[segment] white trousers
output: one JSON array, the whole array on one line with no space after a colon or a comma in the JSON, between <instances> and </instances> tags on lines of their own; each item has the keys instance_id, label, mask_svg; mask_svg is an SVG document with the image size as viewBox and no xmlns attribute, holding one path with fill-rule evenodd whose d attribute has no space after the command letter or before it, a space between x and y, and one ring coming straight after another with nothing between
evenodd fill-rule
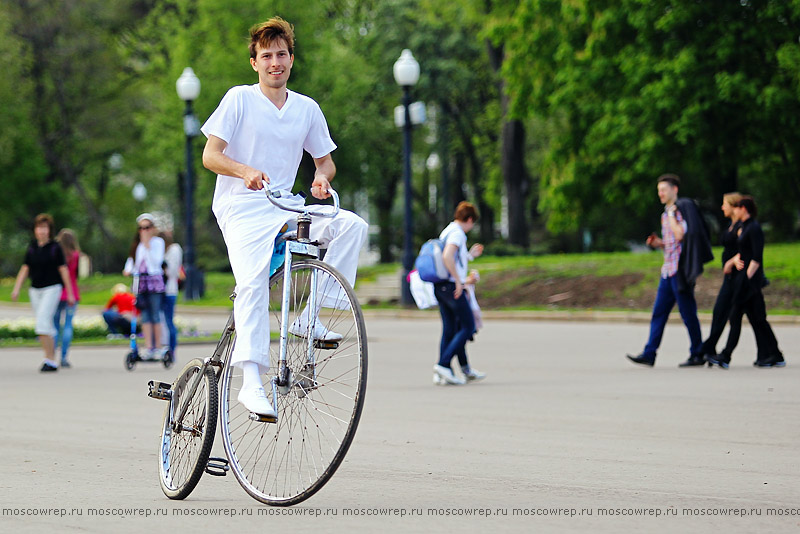
<instances>
[{"instance_id":1,"label":"white trousers","mask_svg":"<svg viewBox=\"0 0 800 534\"><path fill-rule=\"evenodd\" d=\"M231 364L251 361L259 364L262 373L269 369L269 270L275 240L283 225L296 219L297 214L280 210L264 199L253 198L240 201L226 210L218 220L228 251L229 259L236 282L236 297L234 301L234 313L236 328L236 341ZM319 242L322 248L327 248L325 262L339 270L351 285L355 282L359 253L366 239L368 226L364 220L352 212L341 210L335 218L312 217L310 240ZM284 204L302 205L303 199L296 196L294 202L283 200Z\"/></svg>"},{"instance_id":2,"label":"white trousers","mask_svg":"<svg viewBox=\"0 0 800 534\"><path fill-rule=\"evenodd\" d=\"M57 284L41 288L29 287L29 298L33 308L36 320L35 331L36 335L47 335L53 337L57 334L54 323L54 316L58 306L62 292L62 284Z\"/></svg>"}]
</instances>

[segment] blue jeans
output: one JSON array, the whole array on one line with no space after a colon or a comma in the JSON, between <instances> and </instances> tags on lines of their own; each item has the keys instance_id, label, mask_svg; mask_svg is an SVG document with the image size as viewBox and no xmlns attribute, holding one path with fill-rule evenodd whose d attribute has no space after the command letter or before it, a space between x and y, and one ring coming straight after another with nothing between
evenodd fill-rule
<instances>
[{"instance_id":1,"label":"blue jeans","mask_svg":"<svg viewBox=\"0 0 800 534\"><path fill-rule=\"evenodd\" d=\"M444 367L450 368L452 358L456 355L462 368L468 367L468 363L465 348L466 343L473 335L475 331L474 316L469 304L467 292L463 291L458 299L454 298L455 283L451 282L434 283L434 294L438 302L443 325L442 337L440 344L440 358L438 364Z\"/></svg>"},{"instance_id":2,"label":"blue jeans","mask_svg":"<svg viewBox=\"0 0 800 534\"><path fill-rule=\"evenodd\" d=\"M658 289L652 315L649 338L642 355L646 357L655 359L656 353L661 341L664 329L671 311L676 302L682 319L687 328L690 339L690 356L699 355L702 351L702 339L701 330L697 314L697 307L693 290L686 292L679 292L678 287L677 274L668 278L661 278Z\"/></svg>"},{"instance_id":3,"label":"blue jeans","mask_svg":"<svg viewBox=\"0 0 800 534\"><path fill-rule=\"evenodd\" d=\"M177 342L178 331L174 323L174 312L177 299L177 295L164 295L161 304L165 320L166 326L169 332L170 337L169 346L171 352L174 356Z\"/></svg>"},{"instance_id":4,"label":"blue jeans","mask_svg":"<svg viewBox=\"0 0 800 534\"><path fill-rule=\"evenodd\" d=\"M61 344L61 359L65 361L73 336L73 319L77 307L77 303L70 306L67 301L60 301L54 316L54 323L57 333L55 337L54 344L56 352ZM61 323L61 317L63 312L64 314L64 322L62 327Z\"/></svg>"},{"instance_id":5,"label":"blue jeans","mask_svg":"<svg viewBox=\"0 0 800 534\"><path fill-rule=\"evenodd\" d=\"M115 310L110 309L104 311L102 315L106 323L111 334L120 334L129 335L131 332L131 322Z\"/></svg>"},{"instance_id":6,"label":"blue jeans","mask_svg":"<svg viewBox=\"0 0 800 534\"><path fill-rule=\"evenodd\" d=\"M136 305L140 312L140 319L142 323L150 323L155 324L160 322L161 304L164 294L162 293L140 293L137 297Z\"/></svg>"}]
</instances>

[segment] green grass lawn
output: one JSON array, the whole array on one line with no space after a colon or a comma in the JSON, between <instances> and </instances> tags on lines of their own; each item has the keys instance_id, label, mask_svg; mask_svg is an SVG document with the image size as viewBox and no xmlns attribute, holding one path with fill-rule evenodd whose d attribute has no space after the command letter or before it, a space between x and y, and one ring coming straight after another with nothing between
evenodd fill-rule
<instances>
[{"instance_id":1,"label":"green grass lawn","mask_svg":"<svg viewBox=\"0 0 800 534\"><path fill-rule=\"evenodd\" d=\"M542 271L543 276L575 276L583 274L592 274L596 276L606 276L640 272L649 275L655 270L656 276L664 258L659 250L645 253L617 252L607 253L561 254L535 256L481 257L469 264L483 272L508 271L511 277L516 270L532 268ZM765 268L770 279L784 281L795 287L800 287L800 243L768 245L764 253ZM707 265L707 269L717 268L720 264L722 248L717 246L714 250L715 259Z\"/></svg>"},{"instance_id":2,"label":"green grass lawn","mask_svg":"<svg viewBox=\"0 0 800 534\"><path fill-rule=\"evenodd\" d=\"M509 291L537 279L586 275L601 276L616 276L628 273L641 273L644 277L638 290L636 286L625 289L631 292L649 288L657 281L662 256L659 251L640 253L627 252L520 256L492 256L480 257L469 265L484 274L501 273L504 280L504 290ZM772 283L800 289L800 243L770 244L766 247L764 261L767 274ZM96 274L80 281L81 303L87 305L104 305L111 296L111 288L118 283L130 283L130 279L119 275ZM207 272L205 276L206 291L204 298L188 303L180 303L195 306L231 306L229 297L234 287L234 279L231 273ZM395 263L377 265L360 269L358 277L361 283L368 283L383 274L397 272L399 265ZM13 278L2 278L0 282L0 302L9 301L14 282ZM706 265L707 273L718 273L721 248L715 248L715 261ZM27 291L22 290L19 301L27 301Z\"/></svg>"}]
</instances>

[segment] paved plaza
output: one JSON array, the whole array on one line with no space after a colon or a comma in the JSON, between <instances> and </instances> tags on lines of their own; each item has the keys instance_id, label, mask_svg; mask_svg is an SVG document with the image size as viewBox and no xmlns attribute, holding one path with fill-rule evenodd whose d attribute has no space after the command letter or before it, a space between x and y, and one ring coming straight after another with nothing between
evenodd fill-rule
<instances>
[{"instance_id":1,"label":"paved plaza","mask_svg":"<svg viewBox=\"0 0 800 534\"><path fill-rule=\"evenodd\" d=\"M38 373L41 356L39 349L0 349L0 399L4 408L0 421L2 530L8 532L215 532L226 529L304 532L427 532L440 530L466 532L616 532L643 529L647 532L797 532L800 525L800 327L780 324L774 328L789 363L785 369L753 369L755 350L752 332L747 325L730 370L677 368L686 357L688 339L682 324L669 324L655 368L639 368L626 361L623 354L640 352L648 332L646 324L623 322L540 321L491 319L468 348L475 367L489 374L485 382L459 387L434 387L431 378L441 328L436 314L414 319L368 315L369 381L363 418L351 450L331 482L307 502L290 509L268 508L251 499L232 477L204 477L186 501L169 501L161 492L157 477L157 447L164 403L146 397L146 384L151 378L171 382L186 360L210 354L209 345L183 345L179 350L177 369L142 363L131 373L123 369L123 347L73 347L73 368L46 375ZM213 455L225 456L218 435Z\"/></svg>"}]
</instances>

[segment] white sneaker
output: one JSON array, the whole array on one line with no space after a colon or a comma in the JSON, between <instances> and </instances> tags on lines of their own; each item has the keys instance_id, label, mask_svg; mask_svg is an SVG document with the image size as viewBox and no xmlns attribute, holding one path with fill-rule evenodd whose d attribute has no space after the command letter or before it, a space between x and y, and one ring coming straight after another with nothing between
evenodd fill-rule
<instances>
[{"instance_id":1,"label":"white sneaker","mask_svg":"<svg viewBox=\"0 0 800 534\"><path fill-rule=\"evenodd\" d=\"M263 387L259 387L240 391L238 395L238 401L249 411L265 418L277 418L276 412L267 398Z\"/></svg>"},{"instance_id":2,"label":"white sneaker","mask_svg":"<svg viewBox=\"0 0 800 534\"><path fill-rule=\"evenodd\" d=\"M312 335L315 340L334 342L340 341L344 338L342 335L334 331L329 330L317 321L315 321ZM306 337L308 329L307 324L299 318L289 327L289 333L299 337Z\"/></svg>"},{"instance_id":3,"label":"white sneaker","mask_svg":"<svg viewBox=\"0 0 800 534\"><path fill-rule=\"evenodd\" d=\"M437 364L433 367L434 375L438 377L440 381L438 383L434 378L434 383L441 384L461 385L465 384L464 379L455 376L452 370Z\"/></svg>"},{"instance_id":4,"label":"white sneaker","mask_svg":"<svg viewBox=\"0 0 800 534\"><path fill-rule=\"evenodd\" d=\"M484 379L487 375L471 367L467 373L462 367L462 371L465 377L468 382L473 381L478 381Z\"/></svg>"}]
</instances>

